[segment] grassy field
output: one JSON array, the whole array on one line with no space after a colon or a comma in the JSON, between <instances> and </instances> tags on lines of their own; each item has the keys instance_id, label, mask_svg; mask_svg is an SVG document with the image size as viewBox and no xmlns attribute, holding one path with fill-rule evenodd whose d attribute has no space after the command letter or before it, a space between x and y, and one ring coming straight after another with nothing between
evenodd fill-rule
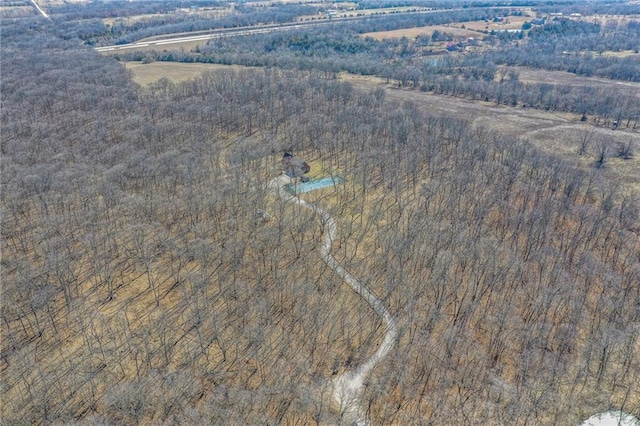
<instances>
[{"instance_id":1,"label":"grassy field","mask_svg":"<svg viewBox=\"0 0 640 426\"><path fill-rule=\"evenodd\" d=\"M518 73L519 81L527 83L542 83L555 85L587 87L588 86L600 88L628 87L631 92L636 94L640 99L640 83L636 82L618 81L604 78L583 76L563 71L553 71L520 67L501 66L500 69L505 71L514 70Z\"/></svg>"},{"instance_id":2,"label":"grassy field","mask_svg":"<svg viewBox=\"0 0 640 426\"><path fill-rule=\"evenodd\" d=\"M614 57L623 58L631 57L640 58L640 53L639 53L635 51L625 50L627 51L621 51L617 52L611 51L606 51L601 54L601 55L606 56L610 56ZM600 55L600 53L596 52L590 52L595 55Z\"/></svg>"},{"instance_id":3,"label":"grassy field","mask_svg":"<svg viewBox=\"0 0 640 426\"><path fill-rule=\"evenodd\" d=\"M289 4L303 4L309 6L315 6L327 8L332 7L337 7L337 5L332 3L315 0L269 0L267 1L248 1L244 3L248 6L259 7L266 7L274 5ZM346 8L351 7L357 7L357 3L345 2L343 3L339 3L340 7Z\"/></svg>"},{"instance_id":4,"label":"grassy field","mask_svg":"<svg viewBox=\"0 0 640 426\"><path fill-rule=\"evenodd\" d=\"M426 11L431 9L427 7L403 6L382 8L366 9L356 9L355 3L339 3L332 6L337 12L335 16L340 18L375 15L384 14L408 12ZM318 19L319 17L326 18L326 14L322 15L305 15L298 18L299 21Z\"/></svg>"},{"instance_id":5,"label":"grassy field","mask_svg":"<svg viewBox=\"0 0 640 426\"><path fill-rule=\"evenodd\" d=\"M640 20L640 14L630 15L595 15L575 17L568 17L571 19L577 19L584 20L602 25L626 25L627 23Z\"/></svg>"},{"instance_id":6,"label":"grassy field","mask_svg":"<svg viewBox=\"0 0 640 426\"><path fill-rule=\"evenodd\" d=\"M530 21L532 18L528 16L508 16L501 22L482 21L484 20L453 24L453 26L460 27L464 26L466 29L478 31L495 31L515 29L522 29L522 24L526 21Z\"/></svg>"},{"instance_id":7,"label":"grassy field","mask_svg":"<svg viewBox=\"0 0 640 426\"><path fill-rule=\"evenodd\" d=\"M451 33L457 38L479 37L486 31L495 31L521 29L523 23L532 18L526 17L506 17L503 22L476 21L443 25L438 25L410 28L396 30L365 33L362 37L371 37L377 40L406 37L409 38L414 38L419 35L430 36L436 31Z\"/></svg>"},{"instance_id":8,"label":"grassy field","mask_svg":"<svg viewBox=\"0 0 640 426\"><path fill-rule=\"evenodd\" d=\"M201 75L205 72L223 69L239 69L244 67L238 66L230 66L214 64L188 63L164 62L155 62L148 64L144 64L140 62L125 62L126 68L132 72L133 81L143 86L156 82L162 78L166 78L170 81L176 83L193 79Z\"/></svg>"},{"instance_id":9,"label":"grassy field","mask_svg":"<svg viewBox=\"0 0 640 426\"><path fill-rule=\"evenodd\" d=\"M128 25L141 21L156 18L163 16L167 16L169 14L163 14L157 13L159 14L147 14L137 15L125 17L121 17L105 18L101 21L106 25L110 26L117 22L122 23Z\"/></svg>"},{"instance_id":10,"label":"grassy field","mask_svg":"<svg viewBox=\"0 0 640 426\"><path fill-rule=\"evenodd\" d=\"M386 31L364 33L361 37L369 37L380 40L406 37L412 39L418 36L431 36L436 31L444 32L453 34L457 38L463 39L470 37L478 37L479 32L467 29L463 29L452 26L437 25L433 26L428 26Z\"/></svg>"}]
</instances>

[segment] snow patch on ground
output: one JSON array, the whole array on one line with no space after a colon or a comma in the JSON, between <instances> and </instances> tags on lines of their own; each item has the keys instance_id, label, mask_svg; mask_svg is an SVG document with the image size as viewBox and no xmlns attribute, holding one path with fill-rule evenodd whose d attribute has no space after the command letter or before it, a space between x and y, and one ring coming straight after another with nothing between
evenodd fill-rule
<instances>
[{"instance_id":1,"label":"snow patch on ground","mask_svg":"<svg viewBox=\"0 0 640 426\"><path fill-rule=\"evenodd\" d=\"M611 411L603 413L595 414L585 421L579 426L640 426L640 420L634 416L618 411Z\"/></svg>"}]
</instances>

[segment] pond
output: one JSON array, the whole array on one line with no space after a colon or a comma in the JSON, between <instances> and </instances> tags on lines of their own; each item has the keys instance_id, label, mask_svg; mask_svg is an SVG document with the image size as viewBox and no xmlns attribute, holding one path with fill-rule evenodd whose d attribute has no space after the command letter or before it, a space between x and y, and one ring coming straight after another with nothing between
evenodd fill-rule
<instances>
[{"instance_id":1,"label":"pond","mask_svg":"<svg viewBox=\"0 0 640 426\"><path fill-rule=\"evenodd\" d=\"M284 187L293 194L297 194L309 192L314 190L328 187L337 185L344 182L344 179L339 176L331 176L303 183L293 184L289 184Z\"/></svg>"}]
</instances>

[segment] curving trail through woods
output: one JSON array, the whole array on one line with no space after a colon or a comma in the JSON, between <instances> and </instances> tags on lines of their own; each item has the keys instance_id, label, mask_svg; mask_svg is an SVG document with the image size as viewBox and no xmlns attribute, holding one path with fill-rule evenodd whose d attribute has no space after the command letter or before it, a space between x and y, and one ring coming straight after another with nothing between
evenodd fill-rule
<instances>
[{"instance_id":1,"label":"curving trail through woods","mask_svg":"<svg viewBox=\"0 0 640 426\"><path fill-rule=\"evenodd\" d=\"M365 377L391 350L397 338L397 328L395 320L383 303L365 286L356 278L343 268L337 260L330 253L337 228L335 222L329 214L321 208L289 193L283 186L291 181L285 174L269 181L269 189L279 197L287 201L305 207L321 217L323 225L326 229L321 251L321 258L333 271L373 308L377 315L383 319L386 327L386 332L384 340L375 353L365 362L354 370L345 372L332 380L332 397L334 401L340 408L340 412L349 424L366 425L370 424L365 412L361 409L361 402Z\"/></svg>"}]
</instances>

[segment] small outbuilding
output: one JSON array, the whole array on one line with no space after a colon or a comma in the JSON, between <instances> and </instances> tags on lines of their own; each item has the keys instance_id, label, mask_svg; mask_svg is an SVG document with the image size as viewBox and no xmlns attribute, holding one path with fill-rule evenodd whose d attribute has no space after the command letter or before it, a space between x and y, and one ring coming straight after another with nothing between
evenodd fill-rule
<instances>
[{"instance_id":1,"label":"small outbuilding","mask_svg":"<svg viewBox=\"0 0 640 426\"><path fill-rule=\"evenodd\" d=\"M285 152L282 161L282 166L285 174L290 177L293 178L301 177L302 176L310 171L310 166L304 161L300 158L295 156L289 152Z\"/></svg>"}]
</instances>

